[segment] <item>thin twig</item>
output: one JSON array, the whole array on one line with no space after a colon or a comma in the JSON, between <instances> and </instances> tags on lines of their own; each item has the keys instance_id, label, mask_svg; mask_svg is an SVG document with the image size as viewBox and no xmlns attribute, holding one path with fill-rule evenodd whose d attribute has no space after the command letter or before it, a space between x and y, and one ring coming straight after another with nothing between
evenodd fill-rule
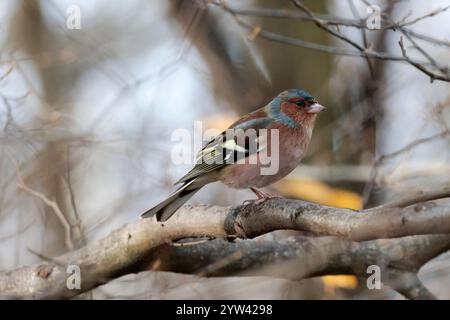
<instances>
[{"instance_id":1,"label":"thin twig","mask_svg":"<svg viewBox=\"0 0 450 320\"><path fill-rule=\"evenodd\" d=\"M53 263L61 267L65 267L65 265L57 260L58 259L53 258L38 252L30 248L27 248L27 250L31 253L44 261L48 262Z\"/></svg>"},{"instance_id":2,"label":"thin twig","mask_svg":"<svg viewBox=\"0 0 450 320\"><path fill-rule=\"evenodd\" d=\"M384 155L380 156L375 162L372 168L372 171L370 175L370 178L364 189L362 196L365 204L367 202L374 187L376 185L380 167L385 161L396 157L411 150L420 145L431 142L435 140L450 136L450 130L445 130L429 137L423 138L416 140L401 148L394 152ZM399 44L402 49L403 46L400 39Z\"/></svg>"},{"instance_id":3,"label":"thin twig","mask_svg":"<svg viewBox=\"0 0 450 320\"><path fill-rule=\"evenodd\" d=\"M450 82L450 75L447 67L434 66L439 72L430 69L425 66L425 62L421 62L413 59L407 56L399 56L393 55L383 52L378 52L365 48L356 42L340 33L330 28L329 25L343 25L361 28L367 28L364 20L357 20L334 18L329 18L314 14L298 0L292 0L295 5L304 11L304 14L299 15L285 10L276 10L270 9L270 11L262 9L254 10L239 10L231 8L220 1L211 2L212 5L220 6L225 11L231 14L240 25L252 31L258 30L257 36L273 41L286 44L338 55L347 56L362 57L366 59L373 58L381 60L406 62L428 76L429 76L431 81L437 80ZM286 36L262 30L260 26L254 26L240 19L238 15L258 15L268 17L286 17L302 19L314 22L320 28L356 48L357 52L341 48L317 44ZM445 45L445 43L436 39L416 33L403 27L410 25L426 18L445 11L449 8L445 7L434 11L428 14L407 22L394 23L384 28L389 29L401 29L405 34L438 44Z\"/></svg>"},{"instance_id":4,"label":"thin twig","mask_svg":"<svg viewBox=\"0 0 450 320\"><path fill-rule=\"evenodd\" d=\"M379 207L386 208L396 208L394 207L400 208L409 206L418 203L428 201L441 199L450 197L450 187L445 187L441 190L434 190L429 192L421 191L415 193L407 197L397 200L391 202Z\"/></svg>"},{"instance_id":5,"label":"thin twig","mask_svg":"<svg viewBox=\"0 0 450 320\"><path fill-rule=\"evenodd\" d=\"M59 219L65 230L65 243L68 249L71 250L74 248L73 241L72 243L71 227L69 223L56 202L51 200L43 194L36 191L32 189L25 184L23 179L18 165L14 162L18 179L18 183L17 187L23 191L29 193L40 200L49 207L51 208L57 218Z\"/></svg>"}]
</instances>

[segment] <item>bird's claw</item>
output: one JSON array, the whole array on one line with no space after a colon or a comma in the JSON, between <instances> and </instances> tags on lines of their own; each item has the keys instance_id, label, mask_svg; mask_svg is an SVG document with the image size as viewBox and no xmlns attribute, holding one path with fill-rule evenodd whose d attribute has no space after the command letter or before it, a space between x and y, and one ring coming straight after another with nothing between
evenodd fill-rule
<instances>
[{"instance_id":1,"label":"bird's claw","mask_svg":"<svg viewBox=\"0 0 450 320\"><path fill-rule=\"evenodd\" d=\"M253 205L257 205L262 203L271 198L267 197L264 197L266 198L251 199L245 200L242 204L243 206L247 206L251 204Z\"/></svg>"},{"instance_id":2,"label":"bird's claw","mask_svg":"<svg viewBox=\"0 0 450 320\"><path fill-rule=\"evenodd\" d=\"M258 194L254 191L257 196L259 197L256 199L250 199L246 200L241 204L246 207L251 204L254 205L258 205L268 200L277 198L281 198L280 196L272 195L268 193L258 190L257 189Z\"/></svg>"}]
</instances>

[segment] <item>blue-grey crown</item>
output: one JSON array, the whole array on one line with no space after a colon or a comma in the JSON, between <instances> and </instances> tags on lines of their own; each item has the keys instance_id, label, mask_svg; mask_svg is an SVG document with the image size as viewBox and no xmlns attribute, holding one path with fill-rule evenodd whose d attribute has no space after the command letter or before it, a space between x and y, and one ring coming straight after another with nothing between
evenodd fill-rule
<instances>
[{"instance_id":1,"label":"blue-grey crown","mask_svg":"<svg viewBox=\"0 0 450 320\"><path fill-rule=\"evenodd\" d=\"M314 97L308 92L304 90L294 89L288 89L282 93L282 95L286 95L287 100L288 99L296 97L301 97L307 99L314 99Z\"/></svg>"}]
</instances>

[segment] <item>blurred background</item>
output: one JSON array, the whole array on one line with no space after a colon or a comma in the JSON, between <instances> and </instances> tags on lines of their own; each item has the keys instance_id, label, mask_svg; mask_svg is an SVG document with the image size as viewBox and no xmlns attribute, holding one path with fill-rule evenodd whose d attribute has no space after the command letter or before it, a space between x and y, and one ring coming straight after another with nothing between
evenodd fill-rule
<instances>
[{"instance_id":1,"label":"blurred background","mask_svg":"<svg viewBox=\"0 0 450 320\"><path fill-rule=\"evenodd\" d=\"M352 49L349 45L325 32L310 21L285 17L272 17L278 12L300 13L289 1L226 1L227 8L204 1L172 0L95 0L2 0L0 7L0 271L48 259L98 239L125 223L136 220L139 214L157 203L173 189L173 183L193 164L175 165L170 155L177 142L171 138L176 129L185 129L195 135L193 121L202 121L203 128L224 129L240 116L265 104L286 88L301 88L311 92L328 110L319 116L308 156L292 174L267 190L273 193L328 205L358 209L374 206L416 190L437 188L450 182L450 84L445 81L430 81L430 77L407 63L338 55L264 39L261 30L330 47ZM95 290L86 297L97 299L104 298L224 298L283 299L402 298L389 289L369 293L353 276L324 277L297 282L270 278L235 277L214 279L167 273L147 273L123 277ZM450 14L448 10L408 25L409 30L417 34L416 43L403 39L409 57L422 59L427 56L447 68L450 57ZM367 48L396 56L402 55L398 42L402 33L398 30L369 30L345 26L332 27ZM415 1L373 1L380 7L385 21L411 21L450 4L449 0ZM358 21L368 16L368 2L356 0L334 1L303 1L314 13ZM443 255L424 267L420 275L425 284L440 298L450 298L449 256ZM254 196L249 192L232 190L215 183L201 190L190 202L234 206ZM234 16L226 8L254 10ZM254 28L247 28L238 21L243 21Z\"/></svg>"}]
</instances>

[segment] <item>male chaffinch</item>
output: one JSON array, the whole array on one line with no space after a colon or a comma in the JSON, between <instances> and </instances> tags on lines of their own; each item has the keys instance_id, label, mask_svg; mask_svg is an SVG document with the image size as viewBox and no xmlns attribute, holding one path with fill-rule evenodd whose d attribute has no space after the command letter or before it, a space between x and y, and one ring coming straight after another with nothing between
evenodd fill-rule
<instances>
[{"instance_id":1,"label":"male chaffinch","mask_svg":"<svg viewBox=\"0 0 450 320\"><path fill-rule=\"evenodd\" d=\"M256 189L267 186L279 180L291 172L300 162L306 153L311 137L317 114L326 108L318 104L314 97L304 90L290 89L281 93L265 106L244 116L234 123L226 130L209 142L197 155L197 161L193 169L175 183L182 185L164 201L142 214L141 219L156 215L158 221L166 221L187 201L201 188L209 183L219 181L233 188L250 188L257 196L259 200L263 201L271 196L266 193ZM267 166L267 162L260 159L264 150L267 157L277 156L278 164L276 172L269 174L262 174L262 169ZM251 135L247 132L255 133L252 140Z\"/></svg>"}]
</instances>

